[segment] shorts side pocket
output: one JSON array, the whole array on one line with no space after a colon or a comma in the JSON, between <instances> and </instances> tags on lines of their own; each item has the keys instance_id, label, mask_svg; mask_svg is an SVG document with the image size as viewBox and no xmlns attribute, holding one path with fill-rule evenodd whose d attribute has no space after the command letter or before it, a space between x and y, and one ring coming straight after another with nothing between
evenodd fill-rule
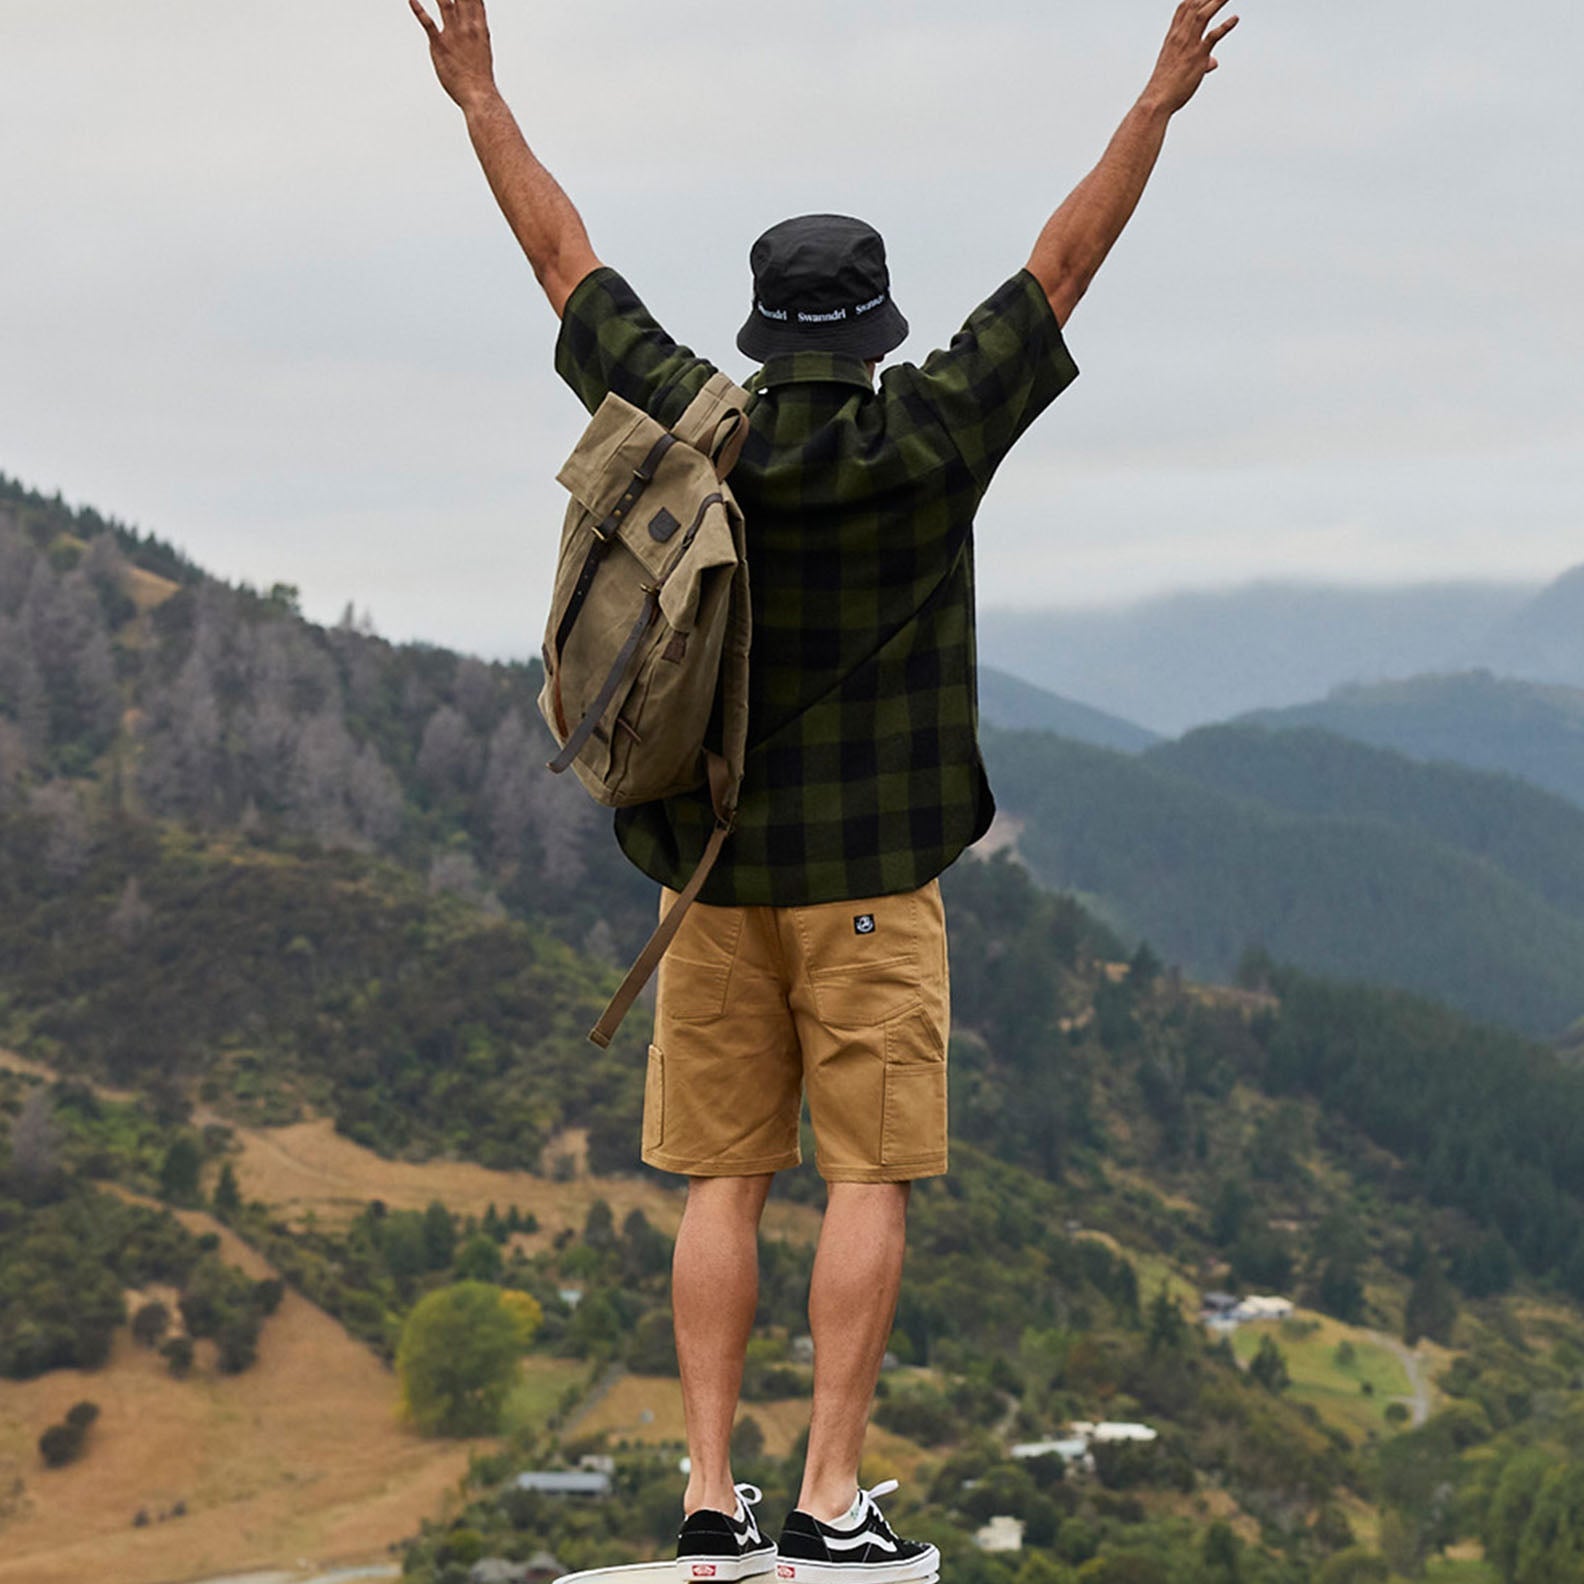
<instances>
[{"instance_id":1,"label":"shorts side pocket","mask_svg":"<svg viewBox=\"0 0 1584 1584\"><path fill-rule=\"evenodd\" d=\"M664 1059L661 1049L652 1043L648 1048L642 1132L642 1148L646 1151L662 1148L664 1137Z\"/></svg>"},{"instance_id":2,"label":"shorts side pocket","mask_svg":"<svg viewBox=\"0 0 1584 1584\"><path fill-rule=\"evenodd\" d=\"M943 1062L887 1066L885 1070L881 1154L881 1165L890 1166L933 1160L945 1152L947 1135L947 1064Z\"/></svg>"}]
</instances>

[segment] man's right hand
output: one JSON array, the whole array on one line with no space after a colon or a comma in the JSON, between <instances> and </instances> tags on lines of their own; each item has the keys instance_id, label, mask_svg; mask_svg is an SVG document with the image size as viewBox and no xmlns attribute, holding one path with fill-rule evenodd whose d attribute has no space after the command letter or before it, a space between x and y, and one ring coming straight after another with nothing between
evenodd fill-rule
<instances>
[{"instance_id":1,"label":"man's right hand","mask_svg":"<svg viewBox=\"0 0 1584 1584\"><path fill-rule=\"evenodd\" d=\"M1206 75L1217 68L1218 63L1213 54L1214 47L1239 23L1236 15L1212 29L1208 25L1230 0L1183 0L1176 11L1144 98L1158 104L1170 114L1180 110L1192 98Z\"/></svg>"},{"instance_id":2,"label":"man's right hand","mask_svg":"<svg viewBox=\"0 0 1584 1584\"><path fill-rule=\"evenodd\" d=\"M438 24L427 12L422 0L408 0L411 9L428 36L432 61L442 87L464 112L481 99L495 94L492 51L484 0L435 0L442 20Z\"/></svg>"}]
</instances>

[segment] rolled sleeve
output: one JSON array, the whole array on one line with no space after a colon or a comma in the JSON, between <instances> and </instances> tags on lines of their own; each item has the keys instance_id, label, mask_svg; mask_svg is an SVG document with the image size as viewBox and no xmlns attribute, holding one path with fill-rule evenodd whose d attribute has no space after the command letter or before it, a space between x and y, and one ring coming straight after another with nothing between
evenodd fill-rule
<instances>
[{"instance_id":1,"label":"rolled sleeve","mask_svg":"<svg viewBox=\"0 0 1584 1584\"><path fill-rule=\"evenodd\" d=\"M1076 378L1079 371L1066 346L1044 290L1026 269L1006 282L973 312L947 348L932 353L914 373L915 393L934 414L981 488L987 487L997 467L1027 428Z\"/></svg>"},{"instance_id":2,"label":"rolled sleeve","mask_svg":"<svg viewBox=\"0 0 1584 1584\"><path fill-rule=\"evenodd\" d=\"M565 305L555 352L555 369L592 414L611 391L668 426L676 421L716 368L676 342L661 327L623 277L613 269L600 266L580 282Z\"/></svg>"}]
</instances>

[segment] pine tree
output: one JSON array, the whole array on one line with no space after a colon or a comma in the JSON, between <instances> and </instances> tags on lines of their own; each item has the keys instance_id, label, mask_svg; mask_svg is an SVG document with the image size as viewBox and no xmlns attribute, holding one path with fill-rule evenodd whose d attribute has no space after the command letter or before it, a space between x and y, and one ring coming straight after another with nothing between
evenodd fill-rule
<instances>
[{"instance_id":1,"label":"pine tree","mask_svg":"<svg viewBox=\"0 0 1584 1584\"><path fill-rule=\"evenodd\" d=\"M213 1195L213 1206L215 1213L223 1219L229 1219L237 1214L241 1208L241 1196L232 1163L228 1160L222 1163Z\"/></svg>"},{"instance_id":2,"label":"pine tree","mask_svg":"<svg viewBox=\"0 0 1584 1584\"><path fill-rule=\"evenodd\" d=\"M1428 1250L1414 1281L1405 1307L1404 1340L1411 1347L1424 1335L1443 1344L1450 1343L1452 1329L1457 1316L1456 1296L1436 1255Z\"/></svg>"},{"instance_id":3,"label":"pine tree","mask_svg":"<svg viewBox=\"0 0 1584 1584\"><path fill-rule=\"evenodd\" d=\"M1284 1356L1271 1336L1267 1335L1261 1337L1259 1346L1249 1366L1249 1375L1271 1393L1278 1393L1290 1386L1290 1375Z\"/></svg>"}]
</instances>

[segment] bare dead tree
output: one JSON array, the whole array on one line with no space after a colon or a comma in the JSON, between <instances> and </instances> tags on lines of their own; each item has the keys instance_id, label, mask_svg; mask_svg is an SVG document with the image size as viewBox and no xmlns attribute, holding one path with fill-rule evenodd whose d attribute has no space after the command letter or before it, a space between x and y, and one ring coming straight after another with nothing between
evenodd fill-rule
<instances>
[{"instance_id":1,"label":"bare dead tree","mask_svg":"<svg viewBox=\"0 0 1584 1584\"><path fill-rule=\"evenodd\" d=\"M453 679L452 694L455 705L477 731L486 729L493 715L497 693L497 680L494 670L485 662L473 656L464 656L459 659Z\"/></svg>"},{"instance_id":2,"label":"bare dead tree","mask_svg":"<svg viewBox=\"0 0 1584 1584\"><path fill-rule=\"evenodd\" d=\"M130 947L143 932L153 917L153 910L142 897L136 876L129 876L114 908L108 917L108 925L113 935L123 947Z\"/></svg>"},{"instance_id":3,"label":"bare dead tree","mask_svg":"<svg viewBox=\"0 0 1584 1584\"><path fill-rule=\"evenodd\" d=\"M54 1117L54 1103L46 1087L40 1084L30 1090L10 1131L11 1174L23 1197L34 1201L49 1197L58 1184L62 1171L61 1134Z\"/></svg>"},{"instance_id":4,"label":"bare dead tree","mask_svg":"<svg viewBox=\"0 0 1584 1584\"><path fill-rule=\"evenodd\" d=\"M93 841L91 827L77 790L67 781L53 780L34 787L29 796L29 810L46 821L44 859L47 870L56 880L67 881L76 877L85 866L91 853Z\"/></svg>"},{"instance_id":5,"label":"bare dead tree","mask_svg":"<svg viewBox=\"0 0 1584 1584\"><path fill-rule=\"evenodd\" d=\"M465 792L470 788L477 776L481 754L480 746L463 715L451 705L442 705L430 718L424 729L416 762L418 778L426 789L441 796Z\"/></svg>"}]
</instances>

